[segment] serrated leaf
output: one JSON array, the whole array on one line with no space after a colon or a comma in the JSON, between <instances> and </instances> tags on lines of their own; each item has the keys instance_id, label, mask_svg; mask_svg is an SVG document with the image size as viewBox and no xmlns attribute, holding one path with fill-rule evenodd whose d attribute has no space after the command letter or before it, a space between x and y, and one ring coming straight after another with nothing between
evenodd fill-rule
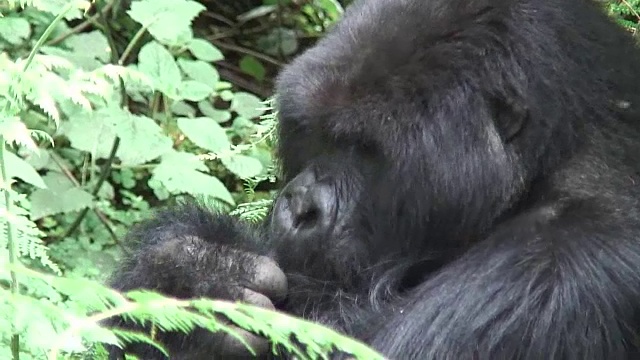
<instances>
[{"instance_id":1,"label":"serrated leaf","mask_svg":"<svg viewBox=\"0 0 640 360\"><path fill-rule=\"evenodd\" d=\"M32 193L30 197L31 205L31 213L33 220L38 219L43 217L60 213L67 213L81 210L87 207L91 207L93 203L91 194L81 189L76 187L62 174L55 172L49 172L43 179L48 189L38 189Z\"/></svg>"},{"instance_id":2,"label":"serrated leaf","mask_svg":"<svg viewBox=\"0 0 640 360\"><path fill-rule=\"evenodd\" d=\"M154 159L171 149L172 144L171 139L166 136L161 129L152 119L142 116L136 116L118 108L106 108L87 115L79 115L73 117L63 124L62 129L71 142L71 146L77 149L89 152L98 158L108 158L116 136L121 137L120 145L116 154L124 165L138 165Z\"/></svg>"},{"instance_id":3,"label":"serrated leaf","mask_svg":"<svg viewBox=\"0 0 640 360\"><path fill-rule=\"evenodd\" d=\"M191 27L191 22L201 11L206 10L204 6L196 1L186 0L140 0L132 3L129 11L127 12L131 18L144 26L147 26L150 34L159 41L166 44L173 45L186 44L192 42Z\"/></svg>"},{"instance_id":4,"label":"serrated leaf","mask_svg":"<svg viewBox=\"0 0 640 360\"><path fill-rule=\"evenodd\" d=\"M209 42L202 39L193 39L188 46L189 51L197 58L204 61L209 62L213 62L223 60L224 56L220 50Z\"/></svg>"},{"instance_id":5,"label":"serrated leaf","mask_svg":"<svg viewBox=\"0 0 640 360\"><path fill-rule=\"evenodd\" d=\"M237 176L242 179L250 178L259 175L263 171L263 167L261 162L257 159L244 155L240 154L236 154L229 157L222 157L221 161L226 168Z\"/></svg>"},{"instance_id":6,"label":"serrated leaf","mask_svg":"<svg viewBox=\"0 0 640 360\"><path fill-rule=\"evenodd\" d=\"M51 93L47 92L45 87L37 88L37 91L30 93L28 97L30 101L31 101L41 109L45 113L50 117L58 123L60 119L60 114L56 102Z\"/></svg>"},{"instance_id":7,"label":"serrated leaf","mask_svg":"<svg viewBox=\"0 0 640 360\"><path fill-rule=\"evenodd\" d=\"M34 152L38 150L38 146L33 140L31 136L31 132L21 120L17 117L0 117L0 135L2 135L5 141L10 144L15 143L19 145L24 146L28 149Z\"/></svg>"},{"instance_id":8,"label":"serrated leaf","mask_svg":"<svg viewBox=\"0 0 640 360\"><path fill-rule=\"evenodd\" d=\"M19 45L31 36L31 27L29 23L25 18L11 17L0 17L0 37L1 37L8 42L14 45Z\"/></svg>"},{"instance_id":9,"label":"serrated leaf","mask_svg":"<svg viewBox=\"0 0 640 360\"><path fill-rule=\"evenodd\" d=\"M80 113L72 117L67 121L62 123L61 129L63 134L69 139L73 148L91 153L95 158L106 158L110 155L110 150L115 139L115 132L112 117L120 117L120 113L116 111L110 112L105 109L92 113Z\"/></svg>"},{"instance_id":10,"label":"serrated leaf","mask_svg":"<svg viewBox=\"0 0 640 360\"><path fill-rule=\"evenodd\" d=\"M42 178L31 164L11 152L5 150L4 155L4 159L8 177L11 178L19 178L25 182L40 188L47 188Z\"/></svg>"},{"instance_id":11,"label":"serrated leaf","mask_svg":"<svg viewBox=\"0 0 640 360\"><path fill-rule=\"evenodd\" d=\"M155 89L169 96L175 96L177 92L176 86L181 83L182 78L179 68L170 52L158 42L152 41L144 46L140 51L139 57L138 70L151 78Z\"/></svg>"},{"instance_id":12,"label":"serrated leaf","mask_svg":"<svg viewBox=\"0 0 640 360\"><path fill-rule=\"evenodd\" d=\"M242 92L235 93L231 102L230 109L237 112L241 116L245 117L249 119L258 117L262 115L265 111L265 106L261 100L253 94Z\"/></svg>"},{"instance_id":13,"label":"serrated leaf","mask_svg":"<svg viewBox=\"0 0 640 360\"><path fill-rule=\"evenodd\" d=\"M145 163L158 157L172 149L172 142L170 138L164 134L162 128L152 119L145 116L138 116L129 114L128 119L129 121L116 124L116 132L121 140L121 145L117 153L123 165L131 166Z\"/></svg>"},{"instance_id":14,"label":"serrated leaf","mask_svg":"<svg viewBox=\"0 0 640 360\"><path fill-rule=\"evenodd\" d=\"M198 60L194 61L193 60L179 59L178 64L183 71L190 79L198 81L211 87L212 90L215 89L215 86L219 80L219 75L217 70L210 64L206 62Z\"/></svg>"},{"instance_id":15,"label":"serrated leaf","mask_svg":"<svg viewBox=\"0 0 640 360\"><path fill-rule=\"evenodd\" d=\"M177 100L186 100L195 102L203 100L213 93L213 89L209 86L205 84L198 81L192 80L188 80L180 83L177 89L177 93L174 99Z\"/></svg>"},{"instance_id":16,"label":"serrated leaf","mask_svg":"<svg viewBox=\"0 0 640 360\"><path fill-rule=\"evenodd\" d=\"M228 150L230 148L231 144L225 131L217 122L212 119L205 117L199 117L195 118L178 118L177 121L178 126L183 133L194 143L201 148L214 152L220 152Z\"/></svg>"},{"instance_id":17,"label":"serrated leaf","mask_svg":"<svg viewBox=\"0 0 640 360\"><path fill-rule=\"evenodd\" d=\"M212 176L205 174L199 171L206 171L207 168L202 161L192 154L181 152L172 152L164 155L159 165L153 170L153 174L149 182L158 182L168 191L173 194L187 193L196 196L200 195L211 196L222 200L230 204L235 205L235 201L228 190L220 180Z\"/></svg>"}]
</instances>

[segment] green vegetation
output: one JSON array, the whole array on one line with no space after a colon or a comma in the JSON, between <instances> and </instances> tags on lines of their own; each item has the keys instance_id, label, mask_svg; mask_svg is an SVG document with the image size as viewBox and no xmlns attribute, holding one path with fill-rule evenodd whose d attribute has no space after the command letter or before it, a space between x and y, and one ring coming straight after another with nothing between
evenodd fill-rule
<instances>
[{"instance_id":1,"label":"green vegetation","mask_svg":"<svg viewBox=\"0 0 640 360\"><path fill-rule=\"evenodd\" d=\"M336 0L235 0L231 2L180 0L0 0L0 161L0 219L3 223L0 239L0 359L104 359L104 350L97 344L136 341L154 343L153 335L111 330L100 326L100 321L114 315L125 315L161 328L187 332L198 326L214 331L232 331L214 319L216 314L224 314L242 327L266 333L273 342L298 352L300 358L319 358L334 347L353 353L357 358L372 359L380 357L365 346L318 325L246 305L203 299L180 301L148 292L118 293L101 285L123 252L122 237L132 225L150 215L150 210L164 203L194 196L215 209L228 211L249 221L260 221L271 202L276 175L273 155L275 116L270 102L272 81L280 66L311 44L342 15L342 6ZM625 0L606 3L611 14L634 34L640 18L640 0ZM291 333L308 346L302 351L289 342Z\"/></svg>"}]
</instances>

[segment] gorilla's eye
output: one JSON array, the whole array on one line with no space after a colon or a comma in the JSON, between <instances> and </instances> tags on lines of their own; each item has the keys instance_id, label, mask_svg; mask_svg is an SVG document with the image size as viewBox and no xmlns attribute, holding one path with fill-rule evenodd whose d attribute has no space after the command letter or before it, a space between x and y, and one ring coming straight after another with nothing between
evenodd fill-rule
<instances>
[{"instance_id":1,"label":"gorilla's eye","mask_svg":"<svg viewBox=\"0 0 640 360\"><path fill-rule=\"evenodd\" d=\"M502 99L494 98L490 100L490 105L496 127L503 141L508 142L518 135L525 126L529 117L529 111L524 102L517 99L512 99L508 100Z\"/></svg>"}]
</instances>

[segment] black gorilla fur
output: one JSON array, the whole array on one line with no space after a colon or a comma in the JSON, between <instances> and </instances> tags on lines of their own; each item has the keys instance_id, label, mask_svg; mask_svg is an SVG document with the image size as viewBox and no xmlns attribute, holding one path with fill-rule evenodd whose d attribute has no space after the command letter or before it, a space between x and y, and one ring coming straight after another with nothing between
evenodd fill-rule
<instances>
[{"instance_id":1,"label":"black gorilla fur","mask_svg":"<svg viewBox=\"0 0 640 360\"><path fill-rule=\"evenodd\" d=\"M362 340L392 359L640 359L640 176L640 136L637 110L640 105L640 55L629 35L609 19L595 2L582 0L366 0L351 5L342 21L325 38L283 70L278 83L280 127L279 152L285 185L265 225L255 228L193 206L165 211L130 235L141 242L136 254L121 267L113 282L118 289L153 288L178 297L203 296L243 300L242 289L253 289L264 305L329 325ZM198 359L228 352L222 340L202 331L185 338L173 334L164 337L174 359ZM152 359L161 357L147 348L131 348ZM252 285L264 269L273 280ZM288 285L282 283L278 267L284 271Z\"/></svg>"}]
</instances>

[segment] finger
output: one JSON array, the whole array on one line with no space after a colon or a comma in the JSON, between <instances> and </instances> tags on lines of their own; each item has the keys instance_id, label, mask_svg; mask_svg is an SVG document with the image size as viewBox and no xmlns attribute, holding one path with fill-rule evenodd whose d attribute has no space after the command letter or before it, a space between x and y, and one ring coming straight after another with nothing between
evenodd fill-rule
<instances>
[{"instance_id":1,"label":"finger","mask_svg":"<svg viewBox=\"0 0 640 360\"><path fill-rule=\"evenodd\" d=\"M243 292L242 298L244 302L264 308L272 310L276 309L272 302L268 297L264 295L249 289L244 289Z\"/></svg>"},{"instance_id":2,"label":"finger","mask_svg":"<svg viewBox=\"0 0 640 360\"><path fill-rule=\"evenodd\" d=\"M248 331L235 326L229 326L237 336L238 334L254 352L258 356L265 354L269 351L269 341L262 337L254 334ZM233 335L227 333L223 335L221 348L225 355L244 357L248 357L252 355L250 350L239 340Z\"/></svg>"},{"instance_id":3,"label":"finger","mask_svg":"<svg viewBox=\"0 0 640 360\"><path fill-rule=\"evenodd\" d=\"M251 284L247 285L250 289L258 293L263 294L272 299L279 300L286 296L288 286L286 277L283 271L279 267L275 261L265 256L258 256L255 260L255 276Z\"/></svg>"}]
</instances>

